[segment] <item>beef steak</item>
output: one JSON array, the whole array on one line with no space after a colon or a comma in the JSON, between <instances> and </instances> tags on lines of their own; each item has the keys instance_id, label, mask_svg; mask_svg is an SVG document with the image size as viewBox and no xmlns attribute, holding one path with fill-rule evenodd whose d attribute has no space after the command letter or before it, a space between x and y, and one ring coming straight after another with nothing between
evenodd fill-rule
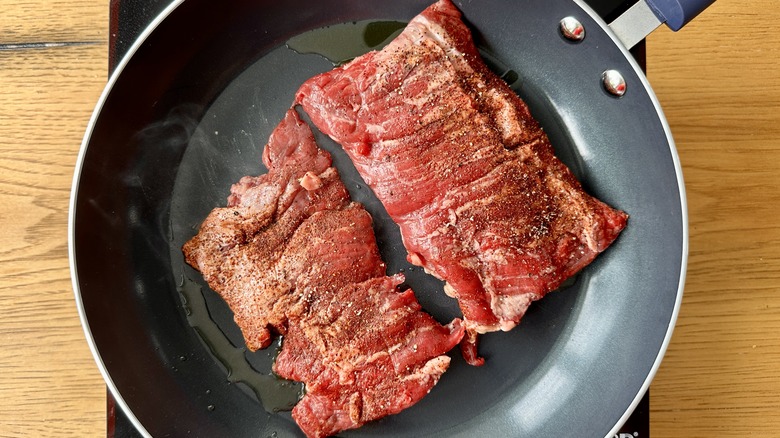
<instances>
[{"instance_id":1,"label":"beef steak","mask_svg":"<svg viewBox=\"0 0 780 438\"><path fill-rule=\"evenodd\" d=\"M227 302L250 350L268 347L273 332L285 335L282 348L273 368L280 377L305 382L306 393L293 410L293 417L308 437L324 437L400 411L417 402L432 389L451 361L445 353L460 342L465 330L459 318L444 327L422 310L412 291L399 292L396 287L404 280L402 276L387 277L378 251L369 214L350 199L327 152L316 146L311 130L291 109L271 136L262 156L269 173L256 177L245 177L232 187L227 207L214 209L203 222L197 234L182 247L187 262L201 272L211 288Z\"/></svg>"},{"instance_id":2,"label":"beef steak","mask_svg":"<svg viewBox=\"0 0 780 438\"><path fill-rule=\"evenodd\" d=\"M472 342L478 333L513 329L532 302L539 299L592 261L613 242L626 224L627 215L586 194L571 172L555 155L548 139L526 105L483 61L459 12L450 0L440 0L415 17L401 34L382 50L371 52L333 70L311 78L301 86L295 98L320 130L339 142L400 229L410 262L446 281L445 292L458 299ZM468 360L479 365L473 346L465 345Z\"/></svg>"}]
</instances>

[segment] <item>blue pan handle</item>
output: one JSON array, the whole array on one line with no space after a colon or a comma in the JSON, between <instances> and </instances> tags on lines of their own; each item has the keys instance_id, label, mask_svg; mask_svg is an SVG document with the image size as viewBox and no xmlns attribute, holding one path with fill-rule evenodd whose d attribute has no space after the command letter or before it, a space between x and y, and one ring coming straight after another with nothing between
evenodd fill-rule
<instances>
[{"instance_id":1,"label":"blue pan handle","mask_svg":"<svg viewBox=\"0 0 780 438\"><path fill-rule=\"evenodd\" d=\"M665 22L672 30L677 31L694 18L706 8L715 2L715 0L645 0L648 5L661 22Z\"/></svg>"},{"instance_id":2,"label":"blue pan handle","mask_svg":"<svg viewBox=\"0 0 780 438\"><path fill-rule=\"evenodd\" d=\"M640 0L614 21L608 25L615 33L618 38L627 48L631 48L664 22L673 30L677 31L694 18L706 8L715 2L715 0Z\"/></svg>"}]
</instances>

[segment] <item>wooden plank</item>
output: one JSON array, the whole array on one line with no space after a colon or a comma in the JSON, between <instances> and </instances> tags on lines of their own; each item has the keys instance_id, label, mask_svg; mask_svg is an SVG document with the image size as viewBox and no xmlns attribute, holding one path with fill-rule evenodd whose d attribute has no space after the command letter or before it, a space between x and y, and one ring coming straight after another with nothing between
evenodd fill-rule
<instances>
[{"instance_id":1,"label":"wooden plank","mask_svg":"<svg viewBox=\"0 0 780 438\"><path fill-rule=\"evenodd\" d=\"M0 49L5 44L41 43L46 42L102 42L107 40L108 18L108 1L88 0L0 0Z\"/></svg>"},{"instance_id":2,"label":"wooden plank","mask_svg":"<svg viewBox=\"0 0 780 438\"><path fill-rule=\"evenodd\" d=\"M719 1L692 24L676 34L660 29L648 42L648 74L672 128L682 162L688 196L690 223L690 260L683 306L669 351L651 387L651 436L662 438L780 436L780 371L780 222L777 218L780 207L780 76L777 72L780 43L766 24L780 19L775 0L754 0L749 12L742 2ZM75 157L88 119L106 79L108 2L93 0L56 1L0 0L0 61L0 246L0 370L0 437L105 436L105 389L79 326L68 272L66 242L67 204ZM39 45L46 43L89 43L77 46L8 49L13 44Z\"/></svg>"},{"instance_id":3,"label":"wooden plank","mask_svg":"<svg viewBox=\"0 0 780 438\"><path fill-rule=\"evenodd\" d=\"M0 359L0 437L105 436L105 386L90 352L77 313L68 265L67 242L68 201L75 160L90 115L106 80L106 41L97 44L37 49L21 49L0 51L0 220L3 229L0 235L0 341L4 349Z\"/></svg>"},{"instance_id":4,"label":"wooden plank","mask_svg":"<svg viewBox=\"0 0 780 438\"><path fill-rule=\"evenodd\" d=\"M773 0L752 1L749 9L738 2L717 2L693 23L676 34L663 29L649 38L648 55L649 77L668 118L677 143L686 182L690 221L690 258L682 311L670 348L651 389L652 437L709 437L780 436L780 372L780 220L780 121L776 112L780 106L780 76L777 72L780 45L771 28L758 24L780 20L780 11Z\"/></svg>"}]
</instances>

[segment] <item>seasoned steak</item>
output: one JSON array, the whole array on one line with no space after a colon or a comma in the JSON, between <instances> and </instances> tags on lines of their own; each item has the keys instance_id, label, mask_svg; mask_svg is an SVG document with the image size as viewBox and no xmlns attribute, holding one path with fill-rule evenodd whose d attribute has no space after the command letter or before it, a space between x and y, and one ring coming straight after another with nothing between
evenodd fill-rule
<instances>
[{"instance_id":1,"label":"seasoned steak","mask_svg":"<svg viewBox=\"0 0 780 438\"><path fill-rule=\"evenodd\" d=\"M427 395L451 362L445 353L461 341L465 329L458 318L445 327L422 311L412 291L399 292L396 286L404 280L402 276L387 277L378 251L370 217L360 204L352 203L327 152L317 147L310 129L291 109L271 136L262 156L269 173L258 177L245 177L232 187L227 207L214 209L203 222L198 234L182 247L187 262L201 272L211 288L228 303L251 351L268 347L273 331L286 336L273 370L282 377L306 383L306 393L291 415L310 438L327 436L403 410Z\"/></svg>"},{"instance_id":2,"label":"seasoned steak","mask_svg":"<svg viewBox=\"0 0 780 438\"><path fill-rule=\"evenodd\" d=\"M293 410L293 418L308 436L327 436L343 430L357 427L369 421L400 412L425 396L449 366L450 358L443 354L459 343L463 336L464 328L459 319L443 327L421 310L412 290L398 293L395 287L403 281L402 275L391 277L377 277L361 283L353 283L337 289L322 289L305 300L303 308L291 321L283 348L275 363L275 370L281 377L306 382L306 394Z\"/></svg>"},{"instance_id":3,"label":"seasoned steak","mask_svg":"<svg viewBox=\"0 0 780 438\"><path fill-rule=\"evenodd\" d=\"M227 207L214 209L201 224L198 234L183 246L186 261L200 271L212 289L218 292L233 311L235 321L241 329L250 351L265 348L271 343L271 331L285 334L287 327L287 310L297 302L298 282L306 282L317 272L309 272L323 263L313 263L323 249L316 245L308 245L308 237L299 231L304 223L321 223L327 221L331 228L328 232L341 236L343 251L339 251L326 261L330 264L328 273L340 282L359 282L384 274L384 267L377 251L373 236L362 228L353 234L350 225L355 217L364 216L362 224L371 223L367 213L357 204L352 204L327 152L318 148L309 127L300 120L296 112L291 110L272 134L263 154L263 160L269 172L257 177L245 177L232 187ZM320 182L318 190L306 191L299 182L307 174Z\"/></svg>"},{"instance_id":4,"label":"seasoned steak","mask_svg":"<svg viewBox=\"0 0 780 438\"><path fill-rule=\"evenodd\" d=\"M513 329L531 304L585 266L612 243L626 224L627 215L586 194L571 172L556 156L545 134L525 103L483 63L458 9L448 0L439 1L414 18L400 35L381 51L368 53L347 64L306 81L300 88L295 98L319 129L340 143L400 229L410 262L446 281L445 292L458 299L472 342L478 333ZM480 364L473 347L465 344L467 357L473 363Z\"/></svg>"}]
</instances>

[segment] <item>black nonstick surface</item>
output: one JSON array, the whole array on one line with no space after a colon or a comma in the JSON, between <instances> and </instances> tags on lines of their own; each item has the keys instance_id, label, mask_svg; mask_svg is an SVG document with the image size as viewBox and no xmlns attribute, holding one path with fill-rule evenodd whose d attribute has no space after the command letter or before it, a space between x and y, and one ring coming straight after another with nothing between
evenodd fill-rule
<instances>
[{"instance_id":1,"label":"black nonstick surface","mask_svg":"<svg viewBox=\"0 0 780 438\"><path fill-rule=\"evenodd\" d=\"M154 436L299 436L288 413L275 413L252 389L272 380L236 379L235 363L249 363L259 375L268 373L273 352L245 353L228 309L183 262L179 248L211 209L224 204L230 185L244 175L261 173L260 151L291 101L294 91L308 77L333 67L323 56L298 54L283 45L296 35L333 24L365 20L406 21L429 5L420 1L386 2L344 1L306 2L235 1L225 5L203 0L188 0L169 12L113 75L85 139L74 184L70 237L74 284L88 338L115 397L139 428ZM458 2L482 50L497 69L514 71L513 88L525 99L546 130L560 157L575 171L589 192L632 215L628 227L616 243L564 288L532 306L517 330L484 336L481 349L488 362L483 368L468 367L455 352L452 367L431 394L409 410L343 435L348 436L605 436L611 432L644 392L666 346L680 301L687 245L684 197L679 167L666 123L638 68L577 3L537 1ZM439 282L406 266L397 231L334 143L319 135L320 144L331 152L354 199L365 203L375 219L379 241L391 273L404 269L423 306L442 322L458 315L456 304L441 294ZM577 15L589 32L584 42L574 45L560 37L556 23L566 15ZM629 93L618 100L601 88L600 73L609 68L619 69L627 79ZM212 320L229 348L219 347L202 326ZM201 296L211 316L205 320L194 309L193 296Z\"/></svg>"}]
</instances>

